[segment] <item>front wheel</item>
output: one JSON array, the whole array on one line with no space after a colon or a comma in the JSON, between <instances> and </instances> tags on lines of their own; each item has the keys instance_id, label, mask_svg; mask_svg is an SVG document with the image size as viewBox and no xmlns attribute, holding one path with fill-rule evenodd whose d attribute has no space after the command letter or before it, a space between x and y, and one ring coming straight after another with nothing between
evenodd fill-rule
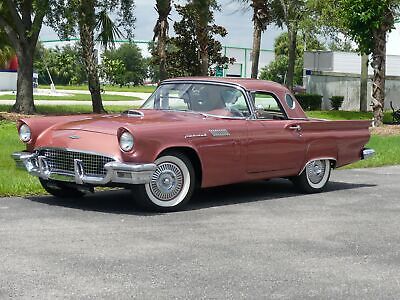
<instances>
[{"instance_id":1,"label":"front wheel","mask_svg":"<svg viewBox=\"0 0 400 300\"><path fill-rule=\"evenodd\" d=\"M52 181L47 180L40 178L39 179L39 180L42 186L46 191L47 192L52 195L59 198L78 198L82 197L86 194L85 193L73 187Z\"/></svg>"},{"instance_id":2,"label":"front wheel","mask_svg":"<svg viewBox=\"0 0 400 300\"><path fill-rule=\"evenodd\" d=\"M133 192L141 206L147 209L163 212L176 211L185 205L190 199L193 193L195 185L195 174L193 166L190 160L183 153L172 153L159 157L155 162L157 167L152 176L150 183L134 187Z\"/></svg>"},{"instance_id":3,"label":"front wheel","mask_svg":"<svg viewBox=\"0 0 400 300\"><path fill-rule=\"evenodd\" d=\"M294 183L297 188L304 192L309 193L314 193L321 192L326 186L329 180L331 171L331 165L330 161L326 159L327 160L315 160L308 163L305 168L301 174L295 177L291 178L292 182Z\"/></svg>"}]
</instances>

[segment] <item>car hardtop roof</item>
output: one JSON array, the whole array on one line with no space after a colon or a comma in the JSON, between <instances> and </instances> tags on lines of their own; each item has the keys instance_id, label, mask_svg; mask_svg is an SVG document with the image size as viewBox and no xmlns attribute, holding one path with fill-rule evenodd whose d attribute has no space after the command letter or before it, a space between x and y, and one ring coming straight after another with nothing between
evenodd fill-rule
<instances>
[{"instance_id":1,"label":"car hardtop roof","mask_svg":"<svg viewBox=\"0 0 400 300\"><path fill-rule=\"evenodd\" d=\"M195 81L213 83L224 83L238 85L249 91L260 91L283 92L289 92L287 88L280 84L275 82L264 80L255 79L249 78L224 77L180 77L176 78L167 79L161 83L169 83L179 81Z\"/></svg>"}]
</instances>

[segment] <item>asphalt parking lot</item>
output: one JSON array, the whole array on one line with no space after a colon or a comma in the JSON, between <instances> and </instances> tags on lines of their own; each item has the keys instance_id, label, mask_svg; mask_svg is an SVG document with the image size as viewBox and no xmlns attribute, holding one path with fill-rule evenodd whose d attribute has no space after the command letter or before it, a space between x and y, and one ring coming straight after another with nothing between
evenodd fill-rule
<instances>
[{"instance_id":1,"label":"asphalt parking lot","mask_svg":"<svg viewBox=\"0 0 400 300\"><path fill-rule=\"evenodd\" d=\"M192 298L239 299L243 298L258 299L400 299L400 166L373 169L334 171L327 193L312 195L299 195L288 180L277 180L242 184L204 190L198 193L186 211L166 214L150 214L139 211L134 205L127 191L118 191L97 193L82 200L67 199L61 201L49 196L24 198L0 198L0 298L35 299L124 299L128 298L149 299Z\"/></svg>"}]
</instances>

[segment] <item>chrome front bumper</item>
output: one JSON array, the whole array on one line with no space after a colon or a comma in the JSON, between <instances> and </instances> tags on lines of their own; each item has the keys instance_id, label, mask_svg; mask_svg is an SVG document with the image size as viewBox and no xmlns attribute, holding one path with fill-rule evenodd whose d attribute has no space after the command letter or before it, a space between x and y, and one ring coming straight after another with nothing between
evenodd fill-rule
<instances>
[{"instance_id":1,"label":"chrome front bumper","mask_svg":"<svg viewBox=\"0 0 400 300\"><path fill-rule=\"evenodd\" d=\"M364 148L362 151L361 155L361 159L363 160L371 157L374 156L375 152L375 150L368 148Z\"/></svg>"},{"instance_id":2,"label":"chrome front bumper","mask_svg":"<svg viewBox=\"0 0 400 300\"><path fill-rule=\"evenodd\" d=\"M85 175L84 167L81 161L77 159L74 160L74 173L67 172L55 171L51 170L44 156L40 156L36 153L17 152L12 154L12 156L16 163L17 167L27 170L31 175L39 177L46 180L54 180L81 184L104 185L111 183L136 184L145 184L150 182L152 175L156 168L156 165L152 163L146 164L123 163L115 161L106 163L104 166L106 172L105 176L91 176Z\"/></svg>"}]
</instances>

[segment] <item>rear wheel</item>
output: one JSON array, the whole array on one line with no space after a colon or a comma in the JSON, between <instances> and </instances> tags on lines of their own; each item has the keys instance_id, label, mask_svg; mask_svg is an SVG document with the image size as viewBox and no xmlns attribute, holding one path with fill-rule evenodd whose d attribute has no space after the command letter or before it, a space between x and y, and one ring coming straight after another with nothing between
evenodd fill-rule
<instances>
[{"instance_id":1,"label":"rear wheel","mask_svg":"<svg viewBox=\"0 0 400 300\"><path fill-rule=\"evenodd\" d=\"M150 183L143 185L136 186L133 190L134 194L138 197L139 204L146 209L156 210L162 212L175 211L183 207L190 199L193 193L195 186L195 174L193 166L190 160L183 153L170 153L160 157L155 162L157 167L152 176Z\"/></svg>"},{"instance_id":2,"label":"rear wheel","mask_svg":"<svg viewBox=\"0 0 400 300\"><path fill-rule=\"evenodd\" d=\"M79 198L84 196L86 194L82 191L78 190L78 189L71 186L69 186L65 184L47 180L40 178L39 179L39 180L43 188L50 194L56 197L61 198Z\"/></svg>"},{"instance_id":3,"label":"rear wheel","mask_svg":"<svg viewBox=\"0 0 400 300\"><path fill-rule=\"evenodd\" d=\"M314 193L321 192L326 186L329 180L331 171L331 164L329 160L315 160L308 163L305 168L301 174L295 177L291 178L292 182L294 183L297 188L304 192L309 193Z\"/></svg>"}]
</instances>

